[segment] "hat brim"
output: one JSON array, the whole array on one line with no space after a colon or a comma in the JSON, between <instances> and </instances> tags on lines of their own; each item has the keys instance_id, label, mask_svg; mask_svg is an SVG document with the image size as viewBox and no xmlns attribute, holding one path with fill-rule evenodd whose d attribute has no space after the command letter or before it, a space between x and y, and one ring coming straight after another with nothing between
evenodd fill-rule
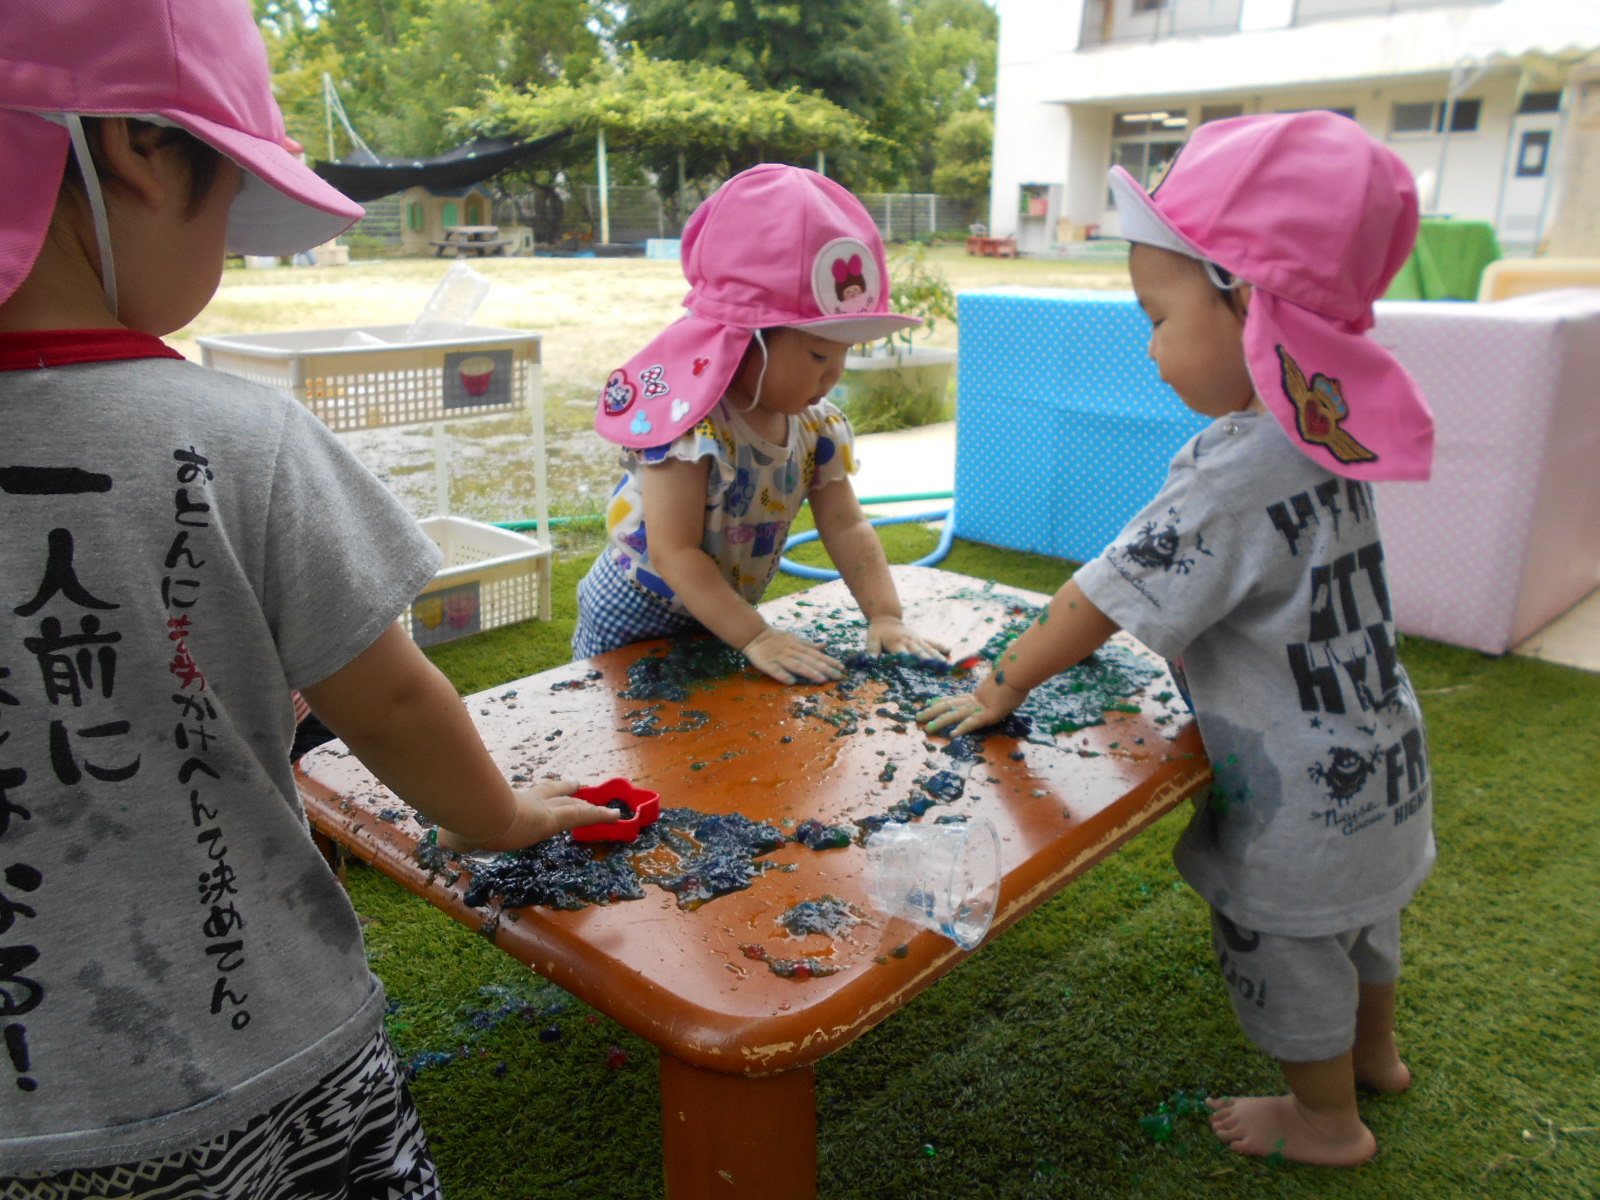
<instances>
[{"instance_id":1,"label":"hat brim","mask_svg":"<svg viewBox=\"0 0 1600 1200\"><path fill-rule=\"evenodd\" d=\"M849 345L875 341L923 325L922 318L896 314L875 314L868 316L832 316L788 323L783 327L800 329L834 342Z\"/></svg>"},{"instance_id":2,"label":"hat brim","mask_svg":"<svg viewBox=\"0 0 1600 1200\"><path fill-rule=\"evenodd\" d=\"M284 148L272 142L186 112L168 111L154 114L189 131L229 157L247 173L244 183L230 211L227 234L227 249L233 253L270 256L295 254L332 240L365 215L363 207L334 188Z\"/></svg>"},{"instance_id":3,"label":"hat brim","mask_svg":"<svg viewBox=\"0 0 1600 1200\"><path fill-rule=\"evenodd\" d=\"M13 162L28 164L27 168L4 171L0 185L0 304L9 299L32 271L52 220L70 146L70 136L64 127L26 112L0 109L0 142Z\"/></svg>"},{"instance_id":4,"label":"hat brim","mask_svg":"<svg viewBox=\"0 0 1600 1200\"><path fill-rule=\"evenodd\" d=\"M624 447L643 449L668 444L695 426L723 397L753 338L753 330L705 319L690 312L675 322L609 376L596 407L595 429L604 439Z\"/></svg>"},{"instance_id":5,"label":"hat brim","mask_svg":"<svg viewBox=\"0 0 1600 1200\"><path fill-rule=\"evenodd\" d=\"M1257 392L1299 451L1337 475L1356 480L1426 480L1430 474L1435 439L1432 411L1416 382L1389 350L1363 333L1258 288L1251 295L1244 330L1244 350Z\"/></svg>"},{"instance_id":6,"label":"hat brim","mask_svg":"<svg viewBox=\"0 0 1600 1200\"><path fill-rule=\"evenodd\" d=\"M1208 257L1166 220L1155 206L1149 195L1123 167L1114 166L1110 169L1108 180L1120 221L1120 236L1127 241L1154 246L1203 261Z\"/></svg>"}]
</instances>

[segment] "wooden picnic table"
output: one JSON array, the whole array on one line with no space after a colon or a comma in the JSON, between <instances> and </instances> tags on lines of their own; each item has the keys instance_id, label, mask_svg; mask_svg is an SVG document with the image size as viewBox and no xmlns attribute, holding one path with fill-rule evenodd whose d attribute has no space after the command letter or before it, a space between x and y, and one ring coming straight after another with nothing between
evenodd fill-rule
<instances>
[{"instance_id":1,"label":"wooden picnic table","mask_svg":"<svg viewBox=\"0 0 1600 1200\"><path fill-rule=\"evenodd\" d=\"M646 887L647 898L565 911L535 906L510 911L466 905L471 860L455 878L427 870L416 859L423 828L335 741L300 760L301 789L315 829L491 940L501 949L658 1047L665 1184L669 1200L715 1197L809 1200L816 1195L815 1064L892 1014L967 957L951 940L870 910L860 844L818 851L792 840L761 860L783 865L690 911L664 890ZM1154 668L1150 684L1100 724L1071 733L987 737L976 760L959 761L912 723L888 717L886 684L857 677L847 696L834 685L781 686L751 671L720 678L677 701L625 700L630 668L666 651L669 642L644 643L539 673L468 697L468 706L500 766L525 778L569 777L592 783L618 775L662 794L661 804L773 822L790 836L806 818L843 826L911 797L934 768L962 776L964 795L923 815L984 814L1000 831L1004 876L990 941L1127 840L1210 783L1198 731L1159 659L1120 633L1113 641ZM951 644L958 663L1043 597L930 568L893 567L909 620ZM843 584L834 581L761 606L780 628L857 616ZM845 936L790 935L778 919L798 903L828 896L846 901L869 918ZM836 973L784 978L745 949L755 944L775 958L805 959L841 968Z\"/></svg>"},{"instance_id":2,"label":"wooden picnic table","mask_svg":"<svg viewBox=\"0 0 1600 1200\"><path fill-rule=\"evenodd\" d=\"M444 255L447 250L459 257L471 253L481 257L488 254L503 255L507 247L512 244L509 239L501 239L498 225L458 225L444 227L444 239L430 241L435 247L436 257Z\"/></svg>"}]
</instances>

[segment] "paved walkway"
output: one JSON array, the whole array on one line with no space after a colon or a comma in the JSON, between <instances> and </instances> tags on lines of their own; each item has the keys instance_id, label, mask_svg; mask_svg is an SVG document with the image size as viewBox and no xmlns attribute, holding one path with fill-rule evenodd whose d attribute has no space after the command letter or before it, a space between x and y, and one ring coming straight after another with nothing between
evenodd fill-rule
<instances>
[{"instance_id":1,"label":"paved walkway","mask_svg":"<svg viewBox=\"0 0 1600 1200\"><path fill-rule=\"evenodd\" d=\"M862 435L857 437L857 454L862 467L853 480L858 496L865 498L953 491L955 471L955 422L951 421L890 433ZM1517 646L1512 653L1600 672L1600 586L1585 600ZM941 501L921 501L870 506L871 516L924 512L941 508Z\"/></svg>"},{"instance_id":2,"label":"paved walkway","mask_svg":"<svg viewBox=\"0 0 1600 1200\"><path fill-rule=\"evenodd\" d=\"M949 421L888 433L859 435L855 441L861 469L852 481L858 496L865 500L880 497L953 492L955 469L955 421ZM941 507L940 500L870 505L873 517L935 510Z\"/></svg>"}]
</instances>

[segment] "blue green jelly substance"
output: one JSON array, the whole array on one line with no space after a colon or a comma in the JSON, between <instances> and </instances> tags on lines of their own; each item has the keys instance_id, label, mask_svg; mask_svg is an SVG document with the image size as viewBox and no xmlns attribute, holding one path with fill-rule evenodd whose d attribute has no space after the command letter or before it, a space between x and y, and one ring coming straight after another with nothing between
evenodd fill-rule
<instances>
[{"instance_id":1,"label":"blue green jelly substance","mask_svg":"<svg viewBox=\"0 0 1600 1200\"><path fill-rule=\"evenodd\" d=\"M633 843L593 847L563 835L477 867L465 900L482 907L497 895L508 908L537 904L560 909L644 897L647 883L674 893L681 908L692 909L719 895L743 889L774 864L757 861L787 841L780 829L739 815L715 816L684 808L670 808ZM796 634L824 645L849 668L846 677L832 686L796 696L789 705L791 716L828 723L837 737L857 735L868 712L851 704L861 686L870 681L882 685L870 716L914 730L915 714L938 696L971 692L978 682L969 665L997 661L1011 640L1034 622L1040 608L999 598L984 589L971 589L954 597L989 607L1003 604L1004 620L979 653L961 664L906 655L867 656L859 651L866 623L854 610L813 608ZM1139 712L1134 698L1163 673L1158 665L1117 645L1109 645L1078 666L1036 688L1022 710L994 729L946 741L942 750L956 763L977 762L987 733L1032 740L1035 727L1053 736L1105 722L1107 712ZM694 690L746 671L744 655L711 637L679 638L633 663L622 696L645 704L625 717L637 736L696 731L711 721L705 710L681 709L674 724L662 723L663 704L684 702ZM917 820L936 804L951 803L962 796L965 782L957 772L944 770L917 777L914 794L884 811L853 819L850 826L803 821L794 839L818 852L859 843L885 824ZM454 881L456 858L434 845L431 835L418 847L418 860L426 869ZM666 873L646 860L661 845L677 855L678 867ZM886 784L894 779L894 763L888 763L878 778ZM942 822L966 819L958 814L936 818Z\"/></svg>"},{"instance_id":2,"label":"blue green jelly substance","mask_svg":"<svg viewBox=\"0 0 1600 1200\"><path fill-rule=\"evenodd\" d=\"M800 902L790 908L778 920L791 936L797 937L819 933L835 937L847 935L864 920L855 907L843 900L828 894L817 899Z\"/></svg>"},{"instance_id":3,"label":"blue green jelly substance","mask_svg":"<svg viewBox=\"0 0 1600 1200\"><path fill-rule=\"evenodd\" d=\"M773 825L755 822L740 814L716 815L685 808L668 808L631 843L599 846L578 842L567 833L547 840L525 850L504 854L478 867L464 899L469 905L482 906L498 895L506 908L540 905L569 911L589 904L644 898L647 883L675 894L680 908L693 909L716 896L748 888L755 877L776 865L757 860L786 843L786 836ZM650 858L662 846L673 853ZM669 870L655 863L675 858Z\"/></svg>"},{"instance_id":4,"label":"blue green jelly substance","mask_svg":"<svg viewBox=\"0 0 1600 1200\"><path fill-rule=\"evenodd\" d=\"M1197 1088L1192 1090L1180 1089L1159 1104L1156 1112L1139 1117L1140 1128L1154 1141L1170 1141L1174 1135L1177 1121L1187 1115L1196 1114L1210 1116L1210 1110L1206 1102L1208 1094L1204 1089Z\"/></svg>"}]
</instances>

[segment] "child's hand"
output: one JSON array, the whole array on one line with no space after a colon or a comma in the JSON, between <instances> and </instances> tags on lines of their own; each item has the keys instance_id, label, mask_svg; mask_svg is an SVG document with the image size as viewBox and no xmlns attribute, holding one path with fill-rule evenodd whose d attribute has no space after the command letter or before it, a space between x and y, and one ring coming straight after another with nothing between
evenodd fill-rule
<instances>
[{"instance_id":1,"label":"child's hand","mask_svg":"<svg viewBox=\"0 0 1600 1200\"><path fill-rule=\"evenodd\" d=\"M884 616L871 618L866 639L866 651L869 656L877 657L881 654L906 654L921 658L940 658L948 656L949 647L925 638L908 627L901 618Z\"/></svg>"},{"instance_id":2,"label":"child's hand","mask_svg":"<svg viewBox=\"0 0 1600 1200\"><path fill-rule=\"evenodd\" d=\"M802 679L820 683L841 679L844 674L843 664L826 653L821 647L790 634L768 628L740 649L751 664L766 675L784 684L794 684Z\"/></svg>"},{"instance_id":3,"label":"child's hand","mask_svg":"<svg viewBox=\"0 0 1600 1200\"><path fill-rule=\"evenodd\" d=\"M1028 692L1006 685L997 684L992 673L981 682L975 692L969 695L940 698L918 713L916 719L927 726L929 732L944 732L951 738L959 737L974 730L997 724L1016 710L1027 698Z\"/></svg>"},{"instance_id":4,"label":"child's hand","mask_svg":"<svg viewBox=\"0 0 1600 1200\"><path fill-rule=\"evenodd\" d=\"M482 850L505 851L522 849L566 830L595 823L608 823L621 819L622 815L618 810L592 804L571 794L580 785L571 779L512 789L516 807L511 822L499 836L483 841L473 842L441 827L438 832L438 845L461 854Z\"/></svg>"}]
</instances>

